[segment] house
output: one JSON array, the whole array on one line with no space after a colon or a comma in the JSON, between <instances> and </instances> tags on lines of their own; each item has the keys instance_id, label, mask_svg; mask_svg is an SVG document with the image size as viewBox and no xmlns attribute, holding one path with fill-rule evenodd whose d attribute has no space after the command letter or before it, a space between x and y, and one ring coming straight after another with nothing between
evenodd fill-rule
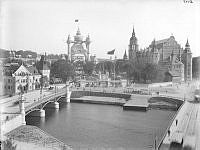
<instances>
[{"instance_id":1,"label":"house","mask_svg":"<svg viewBox=\"0 0 200 150\"><path fill-rule=\"evenodd\" d=\"M3 75L4 95L12 95L20 93L21 91L25 92L29 91L34 90L40 87L40 80L41 76L35 67L30 66L28 67L23 64L19 65L18 63L11 63L3 66Z\"/></svg>"}]
</instances>

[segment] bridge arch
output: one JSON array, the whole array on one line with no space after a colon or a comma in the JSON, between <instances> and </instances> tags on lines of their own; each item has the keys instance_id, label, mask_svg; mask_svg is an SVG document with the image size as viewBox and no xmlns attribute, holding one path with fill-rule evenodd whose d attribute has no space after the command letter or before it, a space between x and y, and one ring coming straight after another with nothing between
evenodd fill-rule
<instances>
[{"instance_id":1,"label":"bridge arch","mask_svg":"<svg viewBox=\"0 0 200 150\"><path fill-rule=\"evenodd\" d=\"M60 96L58 97L53 100L48 101L42 104L41 110L42 108L43 110L45 106L50 103L58 102L58 101L62 99L60 98L65 98L65 96Z\"/></svg>"},{"instance_id":2,"label":"bridge arch","mask_svg":"<svg viewBox=\"0 0 200 150\"><path fill-rule=\"evenodd\" d=\"M32 112L36 111L40 111L42 109L37 108L33 108L35 109L32 109L28 111L27 111L25 115L27 115L31 113Z\"/></svg>"}]
</instances>

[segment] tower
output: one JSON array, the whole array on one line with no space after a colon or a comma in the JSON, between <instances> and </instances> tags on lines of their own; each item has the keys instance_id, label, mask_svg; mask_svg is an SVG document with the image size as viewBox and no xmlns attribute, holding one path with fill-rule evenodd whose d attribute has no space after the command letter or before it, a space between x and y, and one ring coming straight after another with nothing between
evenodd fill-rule
<instances>
[{"instance_id":1,"label":"tower","mask_svg":"<svg viewBox=\"0 0 200 150\"><path fill-rule=\"evenodd\" d=\"M86 37L85 45L86 43L87 56L87 60L88 62L90 58L89 53L90 55L89 49L90 43L91 43L89 35Z\"/></svg>"},{"instance_id":2,"label":"tower","mask_svg":"<svg viewBox=\"0 0 200 150\"><path fill-rule=\"evenodd\" d=\"M128 58L126 53L126 49L123 57L124 60L127 60Z\"/></svg>"},{"instance_id":3,"label":"tower","mask_svg":"<svg viewBox=\"0 0 200 150\"><path fill-rule=\"evenodd\" d=\"M128 52L129 56L129 60L136 60L136 53L138 50L137 37L136 39L134 28L133 26L133 30L132 35L130 39L129 46L129 51Z\"/></svg>"},{"instance_id":4,"label":"tower","mask_svg":"<svg viewBox=\"0 0 200 150\"><path fill-rule=\"evenodd\" d=\"M82 61L81 62L89 61L90 57L89 54L90 56L90 51L89 47L91 42L89 35L87 36L85 40L83 40L83 36L82 36L79 28L78 27L76 34L73 39L72 41L70 36L69 34L66 42L68 46L68 59L71 63L72 62ZM72 43L72 47L71 45Z\"/></svg>"},{"instance_id":5,"label":"tower","mask_svg":"<svg viewBox=\"0 0 200 150\"><path fill-rule=\"evenodd\" d=\"M189 46L188 38L187 40L184 51L182 55L182 61L184 65L184 77L185 81L191 81L192 79L192 54L190 48L190 44Z\"/></svg>"},{"instance_id":6,"label":"tower","mask_svg":"<svg viewBox=\"0 0 200 150\"><path fill-rule=\"evenodd\" d=\"M71 41L72 43L70 35L68 35L68 38L66 42L68 46L68 60L71 61L71 56L70 47Z\"/></svg>"},{"instance_id":7,"label":"tower","mask_svg":"<svg viewBox=\"0 0 200 150\"><path fill-rule=\"evenodd\" d=\"M152 46L151 52L152 54L151 60L152 58L151 62L157 64L158 64L159 58L160 60L160 55L157 48L156 49L156 45L155 38L152 42L151 46Z\"/></svg>"}]
</instances>

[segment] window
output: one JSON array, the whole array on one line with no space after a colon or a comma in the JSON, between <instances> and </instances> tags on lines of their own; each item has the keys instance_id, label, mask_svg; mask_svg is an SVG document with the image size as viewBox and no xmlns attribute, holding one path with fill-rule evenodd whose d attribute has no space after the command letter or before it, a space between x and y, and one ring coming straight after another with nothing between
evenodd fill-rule
<instances>
[{"instance_id":1,"label":"window","mask_svg":"<svg viewBox=\"0 0 200 150\"><path fill-rule=\"evenodd\" d=\"M10 79L8 79L8 83L11 83L13 81Z\"/></svg>"}]
</instances>

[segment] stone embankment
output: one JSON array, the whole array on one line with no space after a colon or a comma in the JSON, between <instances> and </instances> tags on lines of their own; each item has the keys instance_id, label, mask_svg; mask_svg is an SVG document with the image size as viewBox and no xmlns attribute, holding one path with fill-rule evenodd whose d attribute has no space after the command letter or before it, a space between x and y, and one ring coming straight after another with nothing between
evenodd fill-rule
<instances>
[{"instance_id":1,"label":"stone embankment","mask_svg":"<svg viewBox=\"0 0 200 150\"><path fill-rule=\"evenodd\" d=\"M101 92L87 91L72 91L71 98L79 98L83 96L89 96L104 97L109 97L120 98L129 99L131 96L131 94L120 93L116 93L112 92L113 93L109 92L109 93L105 91Z\"/></svg>"}]
</instances>

